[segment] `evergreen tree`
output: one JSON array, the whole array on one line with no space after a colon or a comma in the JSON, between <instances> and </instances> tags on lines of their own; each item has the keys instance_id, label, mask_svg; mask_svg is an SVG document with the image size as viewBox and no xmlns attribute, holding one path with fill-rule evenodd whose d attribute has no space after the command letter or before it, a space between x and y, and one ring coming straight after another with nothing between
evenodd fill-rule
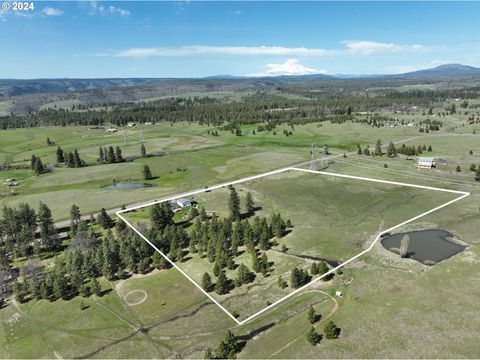
<instances>
[{"instance_id":1,"label":"evergreen tree","mask_svg":"<svg viewBox=\"0 0 480 360\"><path fill-rule=\"evenodd\" d=\"M50 209L44 203L40 202L39 210L38 215L38 222L40 233L40 237L42 245L48 250L52 249L57 245L58 239L57 233L52 216Z\"/></svg>"},{"instance_id":2,"label":"evergreen tree","mask_svg":"<svg viewBox=\"0 0 480 360\"><path fill-rule=\"evenodd\" d=\"M229 203L230 217L233 221L234 220L240 219L240 200L238 195L234 187L230 185L230 194Z\"/></svg>"},{"instance_id":3,"label":"evergreen tree","mask_svg":"<svg viewBox=\"0 0 480 360\"><path fill-rule=\"evenodd\" d=\"M30 165L32 170L35 170L35 164L37 160L37 157L33 154L32 153L31 160L31 165Z\"/></svg>"},{"instance_id":4,"label":"evergreen tree","mask_svg":"<svg viewBox=\"0 0 480 360\"><path fill-rule=\"evenodd\" d=\"M278 286L283 289L287 287L288 285L286 281L280 276L279 275L277 282Z\"/></svg>"},{"instance_id":5,"label":"evergreen tree","mask_svg":"<svg viewBox=\"0 0 480 360\"><path fill-rule=\"evenodd\" d=\"M311 324L313 324L318 321L318 317L313 306L310 306L310 307L307 314L308 320Z\"/></svg>"},{"instance_id":6,"label":"evergreen tree","mask_svg":"<svg viewBox=\"0 0 480 360\"><path fill-rule=\"evenodd\" d=\"M35 173L38 175L43 174L45 170L41 160L38 156L35 161L34 168Z\"/></svg>"},{"instance_id":7,"label":"evergreen tree","mask_svg":"<svg viewBox=\"0 0 480 360\"><path fill-rule=\"evenodd\" d=\"M140 150L141 157L144 158L146 157L146 149L144 145L145 144L142 144Z\"/></svg>"},{"instance_id":8,"label":"evergreen tree","mask_svg":"<svg viewBox=\"0 0 480 360\"><path fill-rule=\"evenodd\" d=\"M108 150L106 154L106 162L109 163L114 163L115 161L115 152L112 146L109 146Z\"/></svg>"},{"instance_id":9,"label":"evergreen tree","mask_svg":"<svg viewBox=\"0 0 480 360\"><path fill-rule=\"evenodd\" d=\"M358 143L357 148L357 153L358 155L362 155L363 151L362 153L362 149L360 145Z\"/></svg>"},{"instance_id":10,"label":"evergreen tree","mask_svg":"<svg viewBox=\"0 0 480 360\"><path fill-rule=\"evenodd\" d=\"M100 145L99 149L99 153L98 162L103 163L105 162L105 155L102 147Z\"/></svg>"},{"instance_id":11,"label":"evergreen tree","mask_svg":"<svg viewBox=\"0 0 480 360\"><path fill-rule=\"evenodd\" d=\"M252 196L250 192L248 192L245 199L245 206L247 214L253 214L255 209L254 204L254 202Z\"/></svg>"},{"instance_id":12,"label":"evergreen tree","mask_svg":"<svg viewBox=\"0 0 480 360\"><path fill-rule=\"evenodd\" d=\"M57 163L64 163L65 161L64 152L59 145L57 148L56 155Z\"/></svg>"},{"instance_id":13,"label":"evergreen tree","mask_svg":"<svg viewBox=\"0 0 480 360\"><path fill-rule=\"evenodd\" d=\"M201 281L201 285L204 290L208 292L211 291L212 285L212 283L210 275L206 272L205 272L202 277Z\"/></svg>"},{"instance_id":14,"label":"evergreen tree","mask_svg":"<svg viewBox=\"0 0 480 360\"><path fill-rule=\"evenodd\" d=\"M68 152L66 158L66 166L70 168L74 168L75 166L75 158L73 153L72 152Z\"/></svg>"},{"instance_id":15,"label":"evergreen tree","mask_svg":"<svg viewBox=\"0 0 480 360\"><path fill-rule=\"evenodd\" d=\"M317 333L313 327L311 327L311 328L307 333L306 338L309 343L314 346L316 346L321 340L321 335Z\"/></svg>"},{"instance_id":16,"label":"evergreen tree","mask_svg":"<svg viewBox=\"0 0 480 360\"><path fill-rule=\"evenodd\" d=\"M97 217L97 222L101 227L105 229L109 229L112 227L113 223L113 221L105 209L106 208L102 208L100 212Z\"/></svg>"},{"instance_id":17,"label":"evergreen tree","mask_svg":"<svg viewBox=\"0 0 480 360\"><path fill-rule=\"evenodd\" d=\"M152 174L149 166L145 164L143 168L143 174L144 180L148 180L152 178Z\"/></svg>"},{"instance_id":18,"label":"evergreen tree","mask_svg":"<svg viewBox=\"0 0 480 360\"><path fill-rule=\"evenodd\" d=\"M431 145L429 145L427 150L428 152L432 152L433 150Z\"/></svg>"},{"instance_id":19,"label":"evergreen tree","mask_svg":"<svg viewBox=\"0 0 480 360\"><path fill-rule=\"evenodd\" d=\"M74 234L77 232L77 228L79 223L81 219L81 215L79 207L77 205L73 204L70 209L71 229Z\"/></svg>"},{"instance_id":20,"label":"evergreen tree","mask_svg":"<svg viewBox=\"0 0 480 360\"><path fill-rule=\"evenodd\" d=\"M387 156L390 157L395 157L397 154L397 150L393 142L391 140L387 148Z\"/></svg>"},{"instance_id":21,"label":"evergreen tree","mask_svg":"<svg viewBox=\"0 0 480 360\"><path fill-rule=\"evenodd\" d=\"M229 282L224 271L222 270L221 270L218 276L217 281L215 285L215 290L219 295L226 294L228 291L229 286Z\"/></svg>"},{"instance_id":22,"label":"evergreen tree","mask_svg":"<svg viewBox=\"0 0 480 360\"><path fill-rule=\"evenodd\" d=\"M169 225L173 225L173 212L171 209L169 202L165 202L161 204L157 203L152 206L151 213L151 218L154 228L158 230L162 231Z\"/></svg>"},{"instance_id":23,"label":"evergreen tree","mask_svg":"<svg viewBox=\"0 0 480 360\"><path fill-rule=\"evenodd\" d=\"M320 261L317 265L318 270L318 274L322 275L329 271L329 269L327 263L324 261Z\"/></svg>"},{"instance_id":24,"label":"evergreen tree","mask_svg":"<svg viewBox=\"0 0 480 360\"><path fill-rule=\"evenodd\" d=\"M124 161L122 154L122 152L119 146L116 146L115 153L115 162L119 163Z\"/></svg>"},{"instance_id":25,"label":"evergreen tree","mask_svg":"<svg viewBox=\"0 0 480 360\"><path fill-rule=\"evenodd\" d=\"M334 322L330 320L324 327L324 333L326 338L329 339L334 339L338 338L339 329L336 326Z\"/></svg>"},{"instance_id":26,"label":"evergreen tree","mask_svg":"<svg viewBox=\"0 0 480 360\"><path fill-rule=\"evenodd\" d=\"M253 274L248 268L248 267L243 264L240 264L238 268L237 273L236 284L238 287L244 284L250 283L253 279Z\"/></svg>"},{"instance_id":27,"label":"evergreen tree","mask_svg":"<svg viewBox=\"0 0 480 360\"><path fill-rule=\"evenodd\" d=\"M375 150L374 154L377 156L379 156L383 155L382 151L382 147L381 147L382 145L380 139L378 139L376 143Z\"/></svg>"},{"instance_id":28,"label":"evergreen tree","mask_svg":"<svg viewBox=\"0 0 480 360\"><path fill-rule=\"evenodd\" d=\"M218 359L234 359L236 354L239 350L239 345L237 340L234 334L229 330L228 330L224 338L217 347L215 353L215 357Z\"/></svg>"},{"instance_id":29,"label":"evergreen tree","mask_svg":"<svg viewBox=\"0 0 480 360\"><path fill-rule=\"evenodd\" d=\"M475 173L475 179L476 181L480 181L480 164L477 168L477 169Z\"/></svg>"},{"instance_id":30,"label":"evergreen tree","mask_svg":"<svg viewBox=\"0 0 480 360\"><path fill-rule=\"evenodd\" d=\"M461 172L461 169L460 165L457 165L456 170L456 172Z\"/></svg>"},{"instance_id":31,"label":"evergreen tree","mask_svg":"<svg viewBox=\"0 0 480 360\"><path fill-rule=\"evenodd\" d=\"M73 155L74 159L74 167L77 168L82 167L84 166L84 162L81 160L78 152L77 149L74 149Z\"/></svg>"}]
</instances>

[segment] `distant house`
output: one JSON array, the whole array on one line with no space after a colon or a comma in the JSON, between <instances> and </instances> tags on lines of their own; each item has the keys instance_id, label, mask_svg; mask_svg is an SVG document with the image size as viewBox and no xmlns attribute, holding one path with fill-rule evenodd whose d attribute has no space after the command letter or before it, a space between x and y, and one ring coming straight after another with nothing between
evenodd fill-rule
<instances>
[{"instance_id":1,"label":"distant house","mask_svg":"<svg viewBox=\"0 0 480 360\"><path fill-rule=\"evenodd\" d=\"M118 132L118 129L113 127L109 128L107 128L106 131L112 133Z\"/></svg>"},{"instance_id":2,"label":"distant house","mask_svg":"<svg viewBox=\"0 0 480 360\"><path fill-rule=\"evenodd\" d=\"M430 169L434 167L435 167L435 162L434 158L430 157L419 157L418 160L418 168L425 168Z\"/></svg>"},{"instance_id":3,"label":"distant house","mask_svg":"<svg viewBox=\"0 0 480 360\"><path fill-rule=\"evenodd\" d=\"M144 125L153 125L153 123L151 122L145 122Z\"/></svg>"},{"instance_id":4,"label":"distant house","mask_svg":"<svg viewBox=\"0 0 480 360\"><path fill-rule=\"evenodd\" d=\"M175 213L181 210L181 208L176 201L174 201L170 203L170 207L173 212Z\"/></svg>"},{"instance_id":5,"label":"distant house","mask_svg":"<svg viewBox=\"0 0 480 360\"><path fill-rule=\"evenodd\" d=\"M133 122L130 122L126 125L129 127L136 127L137 125L137 124Z\"/></svg>"},{"instance_id":6,"label":"distant house","mask_svg":"<svg viewBox=\"0 0 480 360\"><path fill-rule=\"evenodd\" d=\"M181 198L176 200L177 205L181 208L184 208L192 206L192 201L188 199L184 198Z\"/></svg>"}]
</instances>

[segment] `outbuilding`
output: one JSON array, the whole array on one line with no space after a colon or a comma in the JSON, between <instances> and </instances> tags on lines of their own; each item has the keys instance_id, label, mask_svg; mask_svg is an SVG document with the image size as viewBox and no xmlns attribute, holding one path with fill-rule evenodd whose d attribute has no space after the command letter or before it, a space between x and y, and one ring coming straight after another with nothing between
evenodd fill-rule
<instances>
[{"instance_id":1,"label":"outbuilding","mask_svg":"<svg viewBox=\"0 0 480 360\"><path fill-rule=\"evenodd\" d=\"M435 162L434 158L430 157L419 157L418 160L418 168L423 168L432 169L434 166L435 168Z\"/></svg>"}]
</instances>

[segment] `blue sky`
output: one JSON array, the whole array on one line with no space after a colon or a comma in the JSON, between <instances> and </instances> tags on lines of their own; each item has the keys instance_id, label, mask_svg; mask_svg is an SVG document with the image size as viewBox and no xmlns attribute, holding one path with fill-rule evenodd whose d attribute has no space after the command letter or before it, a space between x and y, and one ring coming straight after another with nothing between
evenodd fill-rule
<instances>
[{"instance_id":1,"label":"blue sky","mask_svg":"<svg viewBox=\"0 0 480 360\"><path fill-rule=\"evenodd\" d=\"M352 73L359 74L404 72L453 62L480 66L480 24L478 18L480 3L472 2L242 2L210 2L66 1L62 2L36 1L34 11L15 12L11 9L0 12L0 78L93 77L199 77L220 74L247 75L268 75L322 73Z\"/></svg>"}]
</instances>

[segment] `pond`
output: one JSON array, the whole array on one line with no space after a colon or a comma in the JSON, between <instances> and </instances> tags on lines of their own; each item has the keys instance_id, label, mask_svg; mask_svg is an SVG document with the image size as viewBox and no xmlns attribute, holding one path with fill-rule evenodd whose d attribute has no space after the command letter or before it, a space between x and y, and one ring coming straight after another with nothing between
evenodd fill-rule
<instances>
[{"instance_id":1,"label":"pond","mask_svg":"<svg viewBox=\"0 0 480 360\"><path fill-rule=\"evenodd\" d=\"M137 183L117 183L103 187L106 189L119 190L127 190L143 188L150 187L155 187L158 185L157 184Z\"/></svg>"},{"instance_id":2,"label":"pond","mask_svg":"<svg viewBox=\"0 0 480 360\"><path fill-rule=\"evenodd\" d=\"M426 265L433 265L454 255L464 250L465 246L456 243L449 240L449 238L453 238L453 235L447 231L439 229L427 229L429 230L412 231L410 232L394 234L385 236L381 241L382 244L386 249L398 254L400 248L401 240L405 235L409 235L410 239L407 251L407 257L414 259Z\"/></svg>"}]
</instances>

